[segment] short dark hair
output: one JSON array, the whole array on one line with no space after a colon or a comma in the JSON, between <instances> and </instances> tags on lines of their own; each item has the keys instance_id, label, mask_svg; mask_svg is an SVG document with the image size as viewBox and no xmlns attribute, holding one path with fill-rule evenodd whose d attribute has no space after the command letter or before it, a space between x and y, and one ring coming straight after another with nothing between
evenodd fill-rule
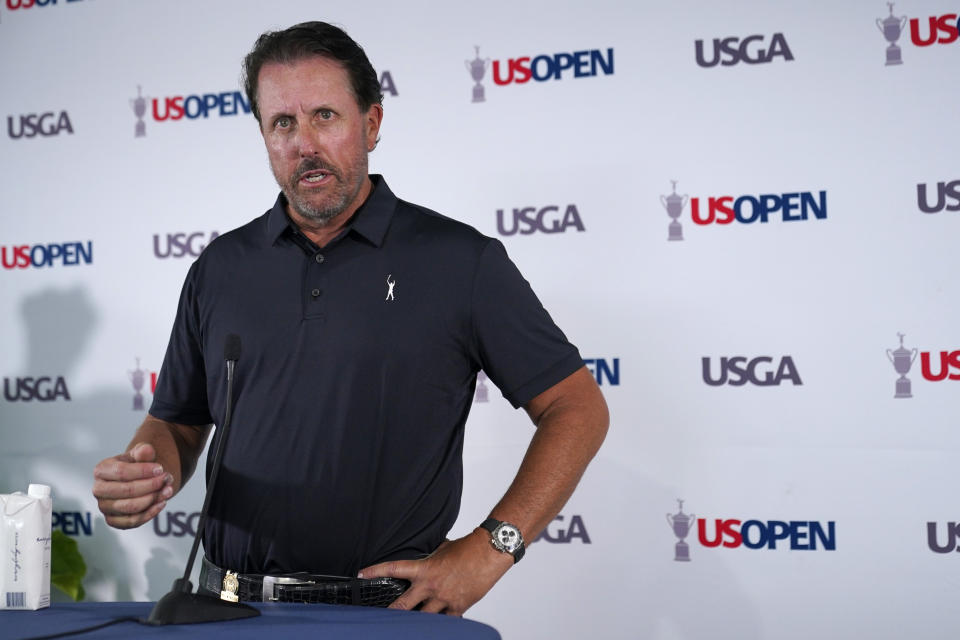
<instances>
[{"instance_id":1,"label":"short dark hair","mask_svg":"<svg viewBox=\"0 0 960 640\"><path fill-rule=\"evenodd\" d=\"M360 110L366 112L372 104L382 104L382 95L380 83L375 71L362 48L340 28L321 21L311 21L298 24L281 31L266 32L259 36L252 50L244 59L242 76L245 90L252 110L259 123L260 119L257 97L259 72L265 63L291 63L314 56L320 56L340 62L351 79L351 88Z\"/></svg>"}]
</instances>

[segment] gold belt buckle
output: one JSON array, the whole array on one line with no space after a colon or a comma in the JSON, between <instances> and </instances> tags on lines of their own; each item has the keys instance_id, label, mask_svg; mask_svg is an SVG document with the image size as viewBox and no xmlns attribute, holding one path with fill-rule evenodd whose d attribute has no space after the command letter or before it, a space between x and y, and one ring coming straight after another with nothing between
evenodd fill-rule
<instances>
[{"instance_id":1,"label":"gold belt buckle","mask_svg":"<svg viewBox=\"0 0 960 640\"><path fill-rule=\"evenodd\" d=\"M223 588L220 594L220 598L223 600L236 603L238 599L239 582L238 581L237 573L228 570L225 574L222 583Z\"/></svg>"}]
</instances>

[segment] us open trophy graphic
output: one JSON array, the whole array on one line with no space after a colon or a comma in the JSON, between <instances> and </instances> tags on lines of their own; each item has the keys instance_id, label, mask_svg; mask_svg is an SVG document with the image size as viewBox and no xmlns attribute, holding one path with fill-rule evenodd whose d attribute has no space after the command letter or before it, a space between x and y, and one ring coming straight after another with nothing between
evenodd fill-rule
<instances>
[{"instance_id":1,"label":"us open trophy graphic","mask_svg":"<svg viewBox=\"0 0 960 640\"><path fill-rule=\"evenodd\" d=\"M667 196L661 196L661 202L672 220L668 227L669 231L668 238L669 241L683 241L682 226L677 220L686 204L688 197L685 193L682 197L676 193L676 187L677 181L671 180L673 188L673 193Z\"/></svg>"},{"instance_id":2,"label":"us open trophy graphic","mask_svg":"<svg viewBox=\"0 0 960 640\"><path fill-rule=\"evenodd\" d=\"M479 46L475 46L477 57L471 61L469 60L465 61L466 68L476 83L473 88L473 93L472 102L476 103L485 101L485 94L484 87L481 83L485 73L486 68L491 59L481 59L479 56Z\"/></svg>"},{"instance_id":3,"label":"us open trophy graphic","mask_svg":"<svg viewBox=\"0 0 960 640\"><path fill-rule=\"evenodd\" d=\"M886 66L902 64L901 53L901 48L895 44L901 35L903 29L907 21L907 16L897 17L893 15L893 9L894 3L888 2L890 14L886 19L877 19L876 23L879 29L890 44L886 51Z\"/></svg>"},{"instance_id":4,"label":"us open trophy graphic","mask_svg":"<svg viewBox=\"0 0 960 640\"><path fill-rule=\"evenodd\" d=\"M489 401L488 395L489 391L485 383L487 376L483 371L479 371L477 378L477 383L474 400L474 403L485 403Z\"/></svg>"},{"instance_id":5,"label":"us open trophy graphic","mask_svg":"<svg viewBox=\"0 0 960 640\"><path fill-rule=\"evenodd\" d=\"M144 409L144 398L141 392L145 379L146 370L140 369L140 359L136 357L136 369L132 371L128 371L128 375L132 383L135 394L133 400L133 410L139 411Z\"/></svg>"},{"instance_id":6,"label":"us open trophy graphic","mask_svg":"<svg viewBox=\"0 0 960 640\"><path fill-rule=\"evenodd\" d=\"M896 382L896 389L895 398L912 398L911 382L906 376L910 369L912 364L916 357L918 351L917 347L911 350L906 349L903 345L903 339L906 334L898 333L900 340L900 347L892 351L887 348L886 353L900 377Z\"/></svg>"},{"instance_id":7,"label":"us open trophy graphic","mask_svg":"<svg viewBox=\"0 0 960 640\"><path fill-rule=\"evenodd\" d=\"M130 101L134 112L137 118L137 122L135 130L135 137L144 137L146 134L145 127L145 123L143 120L146 110L146 99L141 94L141 86L138 84L138 97Z\"/></svg>"},{"instance_id":8,"label":"us open trophy graphic","mask_svg":"<svg viewBox=\"0 0 960 640\"><path fill-rule=\"evenodd\" d=\"M696 517L692 514L684 514L682 510L683 500L678 499L679 511L677 514L666 514L666 518L674 533L679 539L675 546L675 561L690 561L689 550L689 546L684 542L684 538L689 534L691 524Z\"/></svg>"}]
</instances>

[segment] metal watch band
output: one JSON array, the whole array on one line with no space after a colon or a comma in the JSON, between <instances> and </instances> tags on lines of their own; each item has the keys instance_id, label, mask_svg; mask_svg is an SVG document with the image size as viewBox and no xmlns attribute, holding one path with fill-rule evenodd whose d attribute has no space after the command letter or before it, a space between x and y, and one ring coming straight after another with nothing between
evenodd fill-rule
<instances>
[{"instance_id":1,"label":"metal watch band","mask_svg":"<svg viewBox=\"0 0 960 640\"><path fill-rule=\"evenodd\" d=\"M491 534L491 542L495 548L504 553L508 553L514 557L514 565L525 555L525 544L519 532L519 528L511 523L500 521L491 517L489 517L479 525L481 528L487 531ZM503 523L515 529L520 537L520 542L518 547L511 552L500 548L496 543L494 533Z\"/></svg>"}]
</instances>

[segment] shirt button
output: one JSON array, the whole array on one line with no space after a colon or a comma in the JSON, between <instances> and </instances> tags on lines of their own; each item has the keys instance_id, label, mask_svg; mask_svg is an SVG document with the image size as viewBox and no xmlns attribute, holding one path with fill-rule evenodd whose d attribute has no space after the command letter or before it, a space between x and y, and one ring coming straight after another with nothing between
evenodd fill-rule
<instances>
[{"instance_id":1,"label":"shirt button","mask_svg":"<svg viewBox=\"0 0 960 640\"><path fill-rule=\"evenodd\" d=\"M320 296L321 292L320 289L316 288L311 291L311 293L312 297L316 298Z\"/></svg>"},{"instance_id":2,"label":"shirt button","mask_svg":"<svg viewBox=\"0 0 960 640\"><path fill-rule=\"evenodd\" d=\"M319 253L315 254L315 259L317 263L322 263L325 259L323 255Z\"/></svg>"}]
</instances>

